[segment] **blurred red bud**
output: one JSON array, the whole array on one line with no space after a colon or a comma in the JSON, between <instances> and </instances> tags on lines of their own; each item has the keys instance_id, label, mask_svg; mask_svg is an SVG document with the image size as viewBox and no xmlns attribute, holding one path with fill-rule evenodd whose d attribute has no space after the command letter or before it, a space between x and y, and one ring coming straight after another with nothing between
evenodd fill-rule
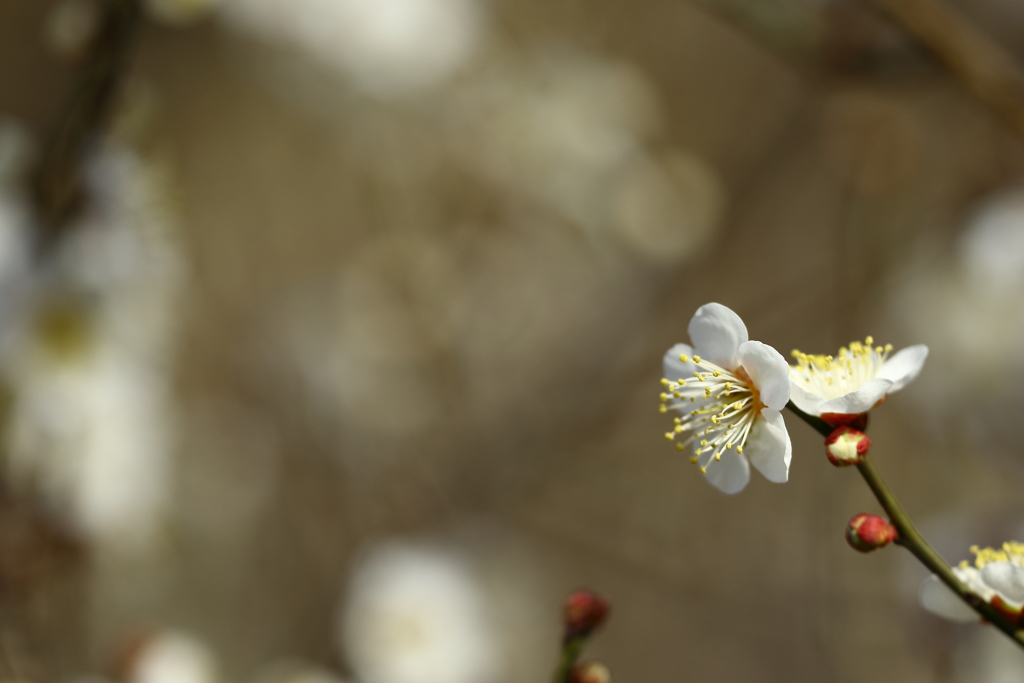
<instances>
[{"instance_id":1,"label":"blurred red bud","mask_svg":"<svg viewBox=\"0 0 1024 683\"><path fill-rule=\"evenodd\" d=\"M826 453L830 462L837 467L852 465L861 463L871 446L871 440L866 434L847 425L843 425L835 429L825 440Z\"/></svg>"},{"instance_id":2,"label":"blurred red bud","mask_svg":"<svg viewBox=\"0 0 1024 683\"><path fill-rule=\"evenodd\" d=\"M846 532L846 539L850 546L856 550L866 553L885 546L898 538L898 532L895 526L886 520L878 516L864 513L860 513L850 520Z\"/></svg>"},{"instance_id":3,"label":"blurred red bud","mask_svg":"<svg viewBox=\"0 0 1024 683\"><path fill-rule=\"evenodd\" d=\"M566 640L589 636L596 628L602 624L610 608L609 603L595 593L585 590L580 590L570 594L564 603L565 635Z\"/></svg>"},{"instance_id":4,"label":"blurred red bud","mask_svg":"<svg viewBox=\"0 0 1024 683\"><path fill-rule=\"evenodd\" d=\"M610 683L611 679L610 672L606 666L599 662L585 662L574 667L571 672L569 678L569 683Z\"/></svg>"}]
</instances>

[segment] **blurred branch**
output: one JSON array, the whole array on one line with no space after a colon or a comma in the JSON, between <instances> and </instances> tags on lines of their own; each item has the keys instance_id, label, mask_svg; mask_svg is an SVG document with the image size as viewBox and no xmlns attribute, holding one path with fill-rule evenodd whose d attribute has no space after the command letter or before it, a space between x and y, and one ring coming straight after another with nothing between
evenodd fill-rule
<instances>
[{"instance_id":1,"label":"blurred branch","mask_svg":"<svg viewBox=\"0 0 1024 683\"><path fill-rule=\"evenodd\" d=\"M43 255L52 248L84 205L85 191L82 173L82 162L89 145L109 120L122 76L127 69L141 18L140 0L106 0L102 3L97 31L76 77L72 90L44 143L42 157L32 179L32 189L39 229L37 248Z\"/></svg>"},{"instance_id":2,"label":"blurred branch","mask_svg":"<svg viewBox=\"0 0 1024 683\"><path fill-rule=\"evenodd\" d=\"M1020 134L1024 137L1024 73L1014 58L973 25L963 16L940 0L867 0L883 11L945 64L967 89L996 112Z\"/></svg>"}]
</instances>

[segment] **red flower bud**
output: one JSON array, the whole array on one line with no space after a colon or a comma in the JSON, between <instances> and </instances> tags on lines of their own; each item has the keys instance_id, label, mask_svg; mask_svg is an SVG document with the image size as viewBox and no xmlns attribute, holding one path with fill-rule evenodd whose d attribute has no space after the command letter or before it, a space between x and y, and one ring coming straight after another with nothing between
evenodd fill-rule
<instances>
[{"instance_id":1,"label":"red flower bud","mask_svg":"<svg viewBox=\"0 0 1024 683\"><path fill-rule=\"evenodd\" d=\"M569 683L610 683L611 679L610 672L606 666L598 662L585 662L574 667L569 676Z\"/></svg>"},{"instance_id":2,"label":"red flower bud","mask_svg":"<svg viewBox=\"0 0 1024 683\"><path fill-rule=\"evenodd\" d=\"M564 605L565 640L589 636L604 620L610 608L609 604L603 599L590 591L580 590L569 595Z\"/></svg>"},{"instance_id":3,"label":"red flower bud","mask_svg":"<svg viewBox=\"0 0 1024 683\"><path fill-rule=\"evenodd\" d=\"M851 427L844 425L835 429L825 440L826 453L830 462L837 467L858 464L862 462L871 445L871 440L866 434Z\"/></svg>"},{"instance_id":4,"label":"red flower bud","mask_svg":"<svg viewBox=\"0 0 1024 683\"><path fill-rule=\"evenodd\" d=\"M885 546L898 539L898 532L895 526L879 516L864 513L860 513L850 520L846 532L846 539L849 545L856 550L866 553Z\"/></svg>"}]
</instances>

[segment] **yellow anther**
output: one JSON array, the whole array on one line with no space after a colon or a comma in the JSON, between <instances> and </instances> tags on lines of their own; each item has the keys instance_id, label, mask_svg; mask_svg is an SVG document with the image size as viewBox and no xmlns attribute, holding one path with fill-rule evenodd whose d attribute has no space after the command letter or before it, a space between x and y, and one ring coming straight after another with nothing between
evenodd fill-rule
<instances>
[{"instance_id":1,"label":"yellow anther","mask_svg":"<svg viewBox=\"0 0 1024 683\"><path fill-rule=\"evenodd\" d=\"M736 452L739 454L742 454L743 452L743 447L741 446L737 446Z\"/></svg>"},{"instance_id":2,"label":"yellow anther","mask_svg":"<svg viewBox=\"0 0 1024 683\"><path fill-rule=\"evenodd\" d=\"M659 396L660 400L664 402L668 400L670 396L666 393L661 393Z\"/></svg>"},{"instance_id":3,"label":"yellow anther","mask_svg":"<svg viewBox=\"0 0 1024 683\"><path fill-rule=\"evenodd\" d=\"M666 378L662 378L661 380L661 384L664 386L668 386L670 383L670 381Z\"/></svg>"},{"instance_id":4,"label":"yellow anther","mask_svg":"<svg viewBox=\"0 0 1024 683\"><path fill-rule=\"evenodd\" d=\"M673 432L668 432L664 435L666 439L672 441L675 437L675 433Z\"/></svg>"},{"instance_id":5,"label":"yellow anther","mask_svg":"<svg viewBox=\"0 0 1024 683\"><path fill-rule=\"evenodd\" d=\"M868 346L872 346L874 341L873 336L868 335L865 339L865 344Z\"/></svg>"},{"instance_id":6,"label":"yellow anther","mask_svg":"<svg viewBox=\"0 0 1024 683\"><path fill-rule=\"evenodd\" d=\"M674 423L676 424L680 424L682 421L682 419L678 417L674 418Z\"/></svg>"},{"instance_id":7,"label":"yellow anther","mask_svg":"<svg viewBox=\"0 0 1024 683\"><path fill-rule=\"evenodd\" d=\"M700 356L696 355L694 355L693 358L693 362L696 363L700 363L702 362Z\"/></svg>"},{"instance_id":8,"label":"yellow anther","mask_svg":"<svg viewBox=\"0 0 1024 683\"><path fill-rule=\"evenodd\" d=\"M887 352L885 353L891 352L893 348L892 344L886 344L884 348L884 352Z\"/></svg>"},{"instance_id":9,"label":"yellow anther","mask_svg":"<svg viewBox=\"0 0 1024 683\"><path fill-rule=\"evenodd\" d=\"M726 382L724 386L725 391L727 392L732 390L732 385L730 382Z\"/></svg>"},{"instance_id":10,"label":"yellow anther","mask_svg":"<svg viewBox=\"0 0 1024 683\"><path fill-rule=\"evenodd\" d=\"M689 357L685 354L681 354L678 359L684 363L689 363L690 361Z\"/></svg>"},{"instance_id":11,"label":"yellow anther","mask_svg":"<svg viewBox=\"0 0 1024 683\"><path fill-rule=\"evenodd\" d=\"M683 397L682 396L680 392L676 391L674 392L673 392L672 396L678 399Z\"/></svg>"},{"instance_id":12,"label":"yellow anther","mask_svg":"<svg viewBox=\"0 0 1024 683\"><path fill-rule=\"evenodd\" d=\"M702 474L706 474L707 472L707 468L706 466L702 466L701 465L700 470Z\"/></svg>"},{"instance_id":13,"label":"yellow anther","mask_svg":"<svg viewBox=\"0 0 1024 683\"><path fill-rule=\"evenodd\" d=\"M675 447L677 451L682 451L686 448L685 447L682 443L678 442L676 442Z\"/></svg>"},{"instance_id":14,"label":"yellow anther","mask_svg":"<svg viewBox=\"0 0 1024 683\"><path fill-rule=\"evenodd\" d=\"M703 438L700 442L700 444L703 448L704 447L708 446L708 440L704 439Z\"/></svg>"},{"instance_id":15,"label":"yellow anther","mask_svg":"<svg viewBox=\"0 0 1024 683\"><path fill-rule=\"evenodd\" d=\"M689 458L691 464L696 464L699 460L698 456L694 455Z\"/></svg>"},{"instance_id":16,"label":"yellow anther","mask_svg":"<svg viewBox=\"0 0 1024 683\"><path fill-rule=\"evenodd\" d=\"M714 458L716 461L720 461L721 459L721 452L716 452L714 456Z\"/></svg>"},{"instance_id":17,"label":"yellow anther","mask_svg":"<svg viewBox=\"0 0 1024 683\"><path fill-rule=\"evenodd\" d=\"M668 408L664 403L659 405L659 413L666 413L668 410Z\"/></svg>"},{"instance_id":18,"label":"yellow anther","mask_svg":"<svg viewBox=\"0 0 1024 683\"><path fill-rule=\"evenodd\" d=\"M719 377L721 374L721 372L716 370L711 374L715 377Z\"/></svg>"},{"instance_id":19,"label":"yellow anther","mask_svg":"<svg viewBox=\"0 0 1024 683\"><path fill-rule=\"evenodd\" d=\"M726 450L731 450L733 446L733 442L730 441L726 443Z\"/></svg>"},{"instance_id":20,"label":"yellow anther","mask_svg":"<svg viewBox=\"0 0 1024 683\"><path fill-rule=\"evenodd\" d=\"M675 433L680 433L684 431L684 427L681 425L677 424L674 429Z\"/></svg>"}]
</instances>

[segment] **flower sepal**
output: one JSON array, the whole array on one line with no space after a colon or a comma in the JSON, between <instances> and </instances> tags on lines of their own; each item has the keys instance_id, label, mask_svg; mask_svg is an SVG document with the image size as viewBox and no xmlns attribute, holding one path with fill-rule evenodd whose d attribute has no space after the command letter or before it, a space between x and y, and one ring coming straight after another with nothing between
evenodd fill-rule
<instances>
[{"instance_id":1,"label":"flower sepal","mask_svg":"<svg viewBox=\"0 0 1024 683\"><path fill-rule=\"evenodd\" d=\"M1024 611L1020 608L1016 608L1006 602L1002 597L997 594L989 600L989 604L998 611L1005 617L1019 626L1024 626Z\"/></svg>"},{"instance_id":2,"label":"flower sepal","mask_svg":"<svg viewBox=\"0 0 1024 683\"><path fill-rule=\"evenodd\" d=\"M821 413L820 418L829 425L835 427L848 426L856 430L863 432L867 429L868 423L869 413L867 412L857 414L831 413ZM884 402L884 398L876 403L874 407Z\"/></svg>"}]
</instances>

